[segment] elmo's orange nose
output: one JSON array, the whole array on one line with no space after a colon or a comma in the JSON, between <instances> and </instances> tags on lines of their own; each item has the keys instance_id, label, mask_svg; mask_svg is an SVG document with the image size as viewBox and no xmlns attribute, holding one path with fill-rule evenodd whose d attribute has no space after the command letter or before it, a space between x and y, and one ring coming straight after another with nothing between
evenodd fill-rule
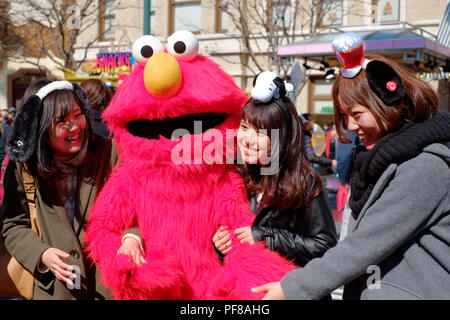
<instances>
[{"instance_id":1,"label":"elmo's orange nose","mask_svg":"<svg viewBox=\"0 0 450 320\"><path fill-rule=\"evenodd\" d=\"M160 52L151 57L147 62L144 71L144 80L145 86L149 93L155 96L163 98L168 98L178 93L182 83L182 76L180 67L176 59L168 53Z\"/></svg>"}]
</instances>

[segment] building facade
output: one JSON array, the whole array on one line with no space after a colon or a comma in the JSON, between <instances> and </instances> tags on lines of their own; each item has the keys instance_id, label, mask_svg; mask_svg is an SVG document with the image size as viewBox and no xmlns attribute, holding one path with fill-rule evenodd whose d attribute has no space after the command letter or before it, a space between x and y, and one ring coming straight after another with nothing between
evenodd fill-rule
<instances>
[{"instance_id":1,"label":"building facade","mask_svg":"<svg viewBox=\"0 0 450 320\"><path fill-rule=\"evenodd\" d=\"M291 56L281 59L275 55L278 46L289 44L323 35L346 31L398 30L403 29L422 34L425 38L435 39L442 21L443 14L450 0L323 0L319 7L312 7L313 1L309 0L243 0L239 1L211 0L98 0L97 19L78 36L74 47L76 63L89 62L93 64L114 60L114 66L101 70L111 76L117 76L120 70L127 71L128 65L123 57L130 52L133 41L144 34L151 34L165 41L174 31L186 29L196 33L200 43L200 53L210 56L226 70L243 90L249 93L254 75L261 70L272 70L280 73L288 79L291 75L291 67L296 61L301 67L301 77L305 78L295 100L298 111L313 113L319 121L332 121L332 104L329 108L332 81L324 79L327 69L317 61L309 61L301 56ZM11 64L7 60L0 72L0 105L14 103L16 98L8 98L15 89L14 81L24 83L28 81L21 78L21 74L26 74L30 80L33 69L36 74L36 66ZM444 97L443 105L449 105L448 87L445 80L431 80L432 86ZM49 61L43 59L47 72L59 77L64 77L63 73ZM89 76L89 72L80 68L75 72L79 76ZM426 56L420 62L427 63Z\"/></svg>"}]
</instances>

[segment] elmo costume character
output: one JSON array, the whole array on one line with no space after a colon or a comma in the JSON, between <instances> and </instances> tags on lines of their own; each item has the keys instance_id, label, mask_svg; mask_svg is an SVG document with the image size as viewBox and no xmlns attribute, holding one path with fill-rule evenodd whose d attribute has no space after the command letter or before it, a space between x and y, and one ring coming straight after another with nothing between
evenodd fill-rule
<instances>
[{"instance_id":1,"label":"elmo costume character","mask_svg":"<svg viewBox=\"0 0 450 320\"><path fill-rule=\"evenodd\" d=\"M232 248L222 263L214 250L212 238L219 225L229 226L230 230L251 225L254 218L250 211L243 182L229 161L234 152L234 135L229 134L239 127L240 111L247 99L246 95L220 67L208 58L198 54L198 41L192 33L180 30L169 38L165 48L156 37L143 36L133 44L133 55L138 63L135 69L121 86L103 115L114 135L121 161L105 185L91 210L85 237L90 255L100 270L103 283L111 288L116 299L260 299L264 293L252 293L250 288L274 281L279 281L283 275L294 268L293 264L265 248L263 243L243 244L233 235ZM138 268L127 255L117 254L124 230L134 226L140 227L145 250L146 263Z\"/></svg>"}]
</instances>

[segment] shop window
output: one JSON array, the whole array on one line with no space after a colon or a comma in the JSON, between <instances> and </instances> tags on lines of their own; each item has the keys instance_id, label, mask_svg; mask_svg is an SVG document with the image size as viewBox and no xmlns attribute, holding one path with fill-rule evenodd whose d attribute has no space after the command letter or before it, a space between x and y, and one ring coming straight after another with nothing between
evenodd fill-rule
<instances>
[{"instance_id":1,"label":"shop window","mask_svg":"<svg viewBox=\"0 0 450 320\"><path fill-rule=\"evenodd\" d=\"M150 15L150 34L155 34L155 28L156 26L155 22L155 18L156 14L155 15L155 10L151 10Z\"/></svg>"},{"instance_id":2,"label":"shop window","mask_svg":"<svg viewBox=\"0 0 450 320\"><path fill-rule=\"evenodd\" d=\"M194 33L199 33L201 30L201 1L185 0L171 0L170 21L170 33L172 33L181 30L186 30L190 31Z\"/></svg>"},{"instance_id":3,"label":"shop window","mask_svg":"<svg viewBox=\"0 0 450 320\"><path fill-rule=\"evenodd\" d=\"M292 16L292 6L290 0L269 0L269 8L268 12L269 12L268 18L270 23L274 25L276 29L281 30L285 28L289 28L292 21L291 14Z\"/></svg>"},{"instance_id":4,"label":"shop window","mask_svg":"<svg viewBox=\"0 0 450 320\"><path fill-rule=\"evenodd\" d=\"M309 112L314 115L314 118L317 123L329 122L328 123L334 122L334 112L332 96L332 87L333 83L319 78L317 79L311 78L309 97L310 102L309 105Z\"/></svg>"},{"instance_id":5,"label":"shop window","mask_svg":"<svg viewBox=\"0 0 450 320\"><path fill-rule=\"evenodd\" d=\"M156 28L155 20L156 12L154 8L154 2L156 1L150 1L150 10L149 14L150 18L150 26L149 34L155 35L155 26Z\"/></svg>"},{"instance_id":6,"label":"shop window","mask_svg":"<svg viewBox=\"0 0 450 320\"><path fill-rule=\"evenodd\" d=\"M321 12L320 16L322 17L321 26L322 27L339 26L343 24L343 0L322 0L321 5Z\"/></svg>"},{"instance_id":7,"label":"shop window","mask_svg":"<svg viewBox=\"0 0 450 320\"><path fill-rule=\"evenodd\" d=\"M19 70L13 74L8 75L7 80L7 92L8 96L7 99L8 103L7 106L2 106L2 109L13 107L17 108L21 105L22 101L23 95L30 84L34 81L40 78L52 78L51 74L38 69L30 69L24 68Z\"/></svg>"},{"instance_id":8,"label":"shop window","mask_svg":"<svg viewBox=\"0 0 450 320\"><path fill-rule=\"evenodd\" d=\"M216 0L216 32L219 33L226 33L228 29L229 20L229 16L226 11L228 9L228 5L227 4L229 0Z\"/></svg>"},{"instance_id":9,"label":"shop window","mask_svg":"<svg viewBox=\"0 0 450 320\"><path fill-rule=\"evenodd\" d=\"M372 0L371 19L371 23L380 23L399 22L399 0Z\"/></svg>"},{"instance_id":10,"label":"shop window","mask_svg":"<svg viewBox=\"0 0 450 320\"><path fill-rule=\"evenodd\" d=\"M100 0L99 5L99 35L101 40L110 40L115 38L116 24L115 14L116 8L116 0Z\"/></svg>"}]
</instances>

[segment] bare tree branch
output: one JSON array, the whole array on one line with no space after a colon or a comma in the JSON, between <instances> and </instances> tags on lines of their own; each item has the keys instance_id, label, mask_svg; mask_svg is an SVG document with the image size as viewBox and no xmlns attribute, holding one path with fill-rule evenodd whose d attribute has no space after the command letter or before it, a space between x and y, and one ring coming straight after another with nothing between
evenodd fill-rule
<instances>
[{"instance_id":1,"label":"bare tree branch","mask_svg":"<svg viewBox=\"0 0 450 320\"><path fill-rule=\"evenodd\" d=\"M20 51L24 53L14 59L36 65L34 58L38 58L39 63L42 58L46 57L58 66L75 70L79 69L82 64L75 61L75 46L79 35L85 32L100 20L102 14L99 10L99 0L16 0L12 1L0 0L0 33L3 17L6 25L11 25L17 40L13 42L11 38L1 43L1 48L9 48L7 55L11 56ZM99 34L85 46L83 55L85 59L88 51L96 41L102 38L104 34ZM73 6L77 8L76 12L69 11ZM73 21L80 22L73 26ZM107 28L104 33L111 31ZM1 6L6 2L8 6Z\"/></svg>"},{"instance_id":2,"label":"bare tree branch","mask_svg":"<svg viewBox=\"0 0 450 320\"><path fill-rule=\"evenodd\" d=\"M302 39L315 36L327 30L329 26L342 24L344 16L351 14L361 14L354 9L354 5L344 10L343 0L233 0L223 1L222 7L218 9L216 0L208 0L210 9L221 10L226 13L233 28L239 33L241 45L241 63L247 71L253 74L271 68L285 78L289 76L292 66L293 58L287 57L281 57L277 55L278 46L290 44ZM230 63L235 63L219 52L216 57ZM362 3L366 0L352 0L352 3ZM306 76L311 72L305 70Z\"/></svg>"}]
</instances>

